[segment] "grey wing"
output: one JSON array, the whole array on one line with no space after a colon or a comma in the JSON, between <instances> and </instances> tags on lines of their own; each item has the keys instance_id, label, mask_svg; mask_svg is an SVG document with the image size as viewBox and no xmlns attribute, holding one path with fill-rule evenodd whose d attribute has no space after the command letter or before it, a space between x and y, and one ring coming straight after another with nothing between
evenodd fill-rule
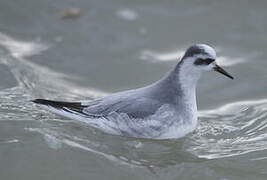
<instances>
[{"instance_id":1,"label":"grey wing","mask_svg":"<svg viewBox=\"0 0 267 180\"><path fill-rule=\"evenodd\" d=\"M83 109L83 113L93 116L99 117L103 116L107 116L109 114L113 112L122 113L126 113L129 117L134 118L144 118L155 113L156 111L161 105L157 100L152 99L143 97L138 97L140 98L128 98L126 99L122 98L108 99L110 98L105 99L105 98L98 100L90 102L86 105L88 106Z\"/></svg>"},{"instance_id":2,"label":"grey wing","mask_svg":"<svg viewBox=\"0 0 267 180\"><path fill-rule=\"evenodd\" d=\"M160 101L155 98L153 98L145 93L142 92L142 88L140 90L120 92L100 99L87 102L70 102L54 101L42 99L37 99L32 102L43 105L52 107L58 110L64 111L69 113L73 113L88 117L101 117L108 116L111 112L123 113L127 114L130 118L144 118L148 116L152 115L163 105Z\"/></svg>"}]
</instances>

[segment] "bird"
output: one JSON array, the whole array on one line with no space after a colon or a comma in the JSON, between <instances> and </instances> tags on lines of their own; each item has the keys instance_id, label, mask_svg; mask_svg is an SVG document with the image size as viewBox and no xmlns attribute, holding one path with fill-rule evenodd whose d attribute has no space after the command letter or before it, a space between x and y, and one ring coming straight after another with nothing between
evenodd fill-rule
<instances>
[{"instance_id":1,"label":"bird","mask_svg":"<svg viewBox=\"0 0 267 180\"><path fill-rule=\"evenodd\" d=\"M216 63L216 50L207 44L194 44L188 48L180 59L175 67L159 80L147 86L135 89L118 92L93 100L87 100L78 102L68 102L43 99L35 99L33 102L48 110L59 115L87 123L91 126L110 134L140 138L161 139L174 139L183 137L192 132L197 128L198 121L197 114L196 91L197 83L203 72L214 70L232 79L235 79L231 75Z\"/></svg>"}]
</instances>

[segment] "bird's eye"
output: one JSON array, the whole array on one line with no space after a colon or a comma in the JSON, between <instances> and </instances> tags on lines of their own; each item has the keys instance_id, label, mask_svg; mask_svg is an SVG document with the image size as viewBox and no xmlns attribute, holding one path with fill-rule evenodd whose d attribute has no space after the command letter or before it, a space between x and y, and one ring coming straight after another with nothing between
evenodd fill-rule
<instances>
[{"instance_id":1,"label":"bird's eye","mask_svg":"<svg viewBox=\"0 0 267 180\"><path fill-rule=\"evenodd\" d=\"M196 65L208 65L216 60L209 58L204 59L200 58L199 58L193 63Z\"/></svg>"},{"instance_id":2,"label":"bird's eye","mask_svg":"<svg viewBox=\"0 0 267 180\"><path fill-rule=\"evenodd\" d=\"M205 62L208 64L210 64L216 60L214 59L208 58L204 60L206 61Z\"/></svg>"}]
</instances>

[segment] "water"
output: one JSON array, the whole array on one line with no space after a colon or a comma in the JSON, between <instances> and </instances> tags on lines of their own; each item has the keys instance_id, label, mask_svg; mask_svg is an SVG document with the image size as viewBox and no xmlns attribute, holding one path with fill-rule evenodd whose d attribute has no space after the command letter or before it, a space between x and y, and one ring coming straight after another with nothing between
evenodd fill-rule
<instances>
[{"instance_id":1,"label":"water","mask_svg":"<svg viewBox=\"0 0 267 180\"><path fill-rule=\"evenodd\" d=\"M0 179L25 179L29 180L42 179L112 179L116 180L123 179L201 179L210 180L267 179L267 109L266 88L267 46L266 1L176 1L172 0L164 1L101 1L97 0L65 1L54 0L38 1L30 0L26 1L2 0L0 4L0 119ZM91 99L122 90L144 86L158 79L175 65L177 57L187 46L198 42L211 44L218 50L219 64L225 65L227 70L236 78L232 81L214 72L205 73L198 86L199 127L195 132L181 139L173 140L149 140L109 135L90 127L86 124L54 115L33 105L30 100L36 98L48 98L62 100L72 100ZM66 8L81 8L80 17L62 19L60 15Z\"/></svg>"}]
</instances>

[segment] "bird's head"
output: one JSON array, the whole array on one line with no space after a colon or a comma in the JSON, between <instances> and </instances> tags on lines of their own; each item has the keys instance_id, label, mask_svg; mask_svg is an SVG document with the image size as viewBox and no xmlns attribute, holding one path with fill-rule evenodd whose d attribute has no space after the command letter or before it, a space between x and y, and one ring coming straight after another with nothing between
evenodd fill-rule
<instances>
[{"instance_id":1,"label":"bird's head","mask_svg":"<svg viewBox=\"0 0 267 180\"><path fill-rule=\"evenodd\" d=\"M216 54L215 50L211 47L205 44L197 44L188 48L182 58L180 64L180 70L185 73L182 74L185 76L190 76L194 78L198 79L202 73L203 72L213 70L218 72L232 79L233 79L233 76L232 76L222 68L218 65L216 63Z\"/></svg>"}]
</instances>

